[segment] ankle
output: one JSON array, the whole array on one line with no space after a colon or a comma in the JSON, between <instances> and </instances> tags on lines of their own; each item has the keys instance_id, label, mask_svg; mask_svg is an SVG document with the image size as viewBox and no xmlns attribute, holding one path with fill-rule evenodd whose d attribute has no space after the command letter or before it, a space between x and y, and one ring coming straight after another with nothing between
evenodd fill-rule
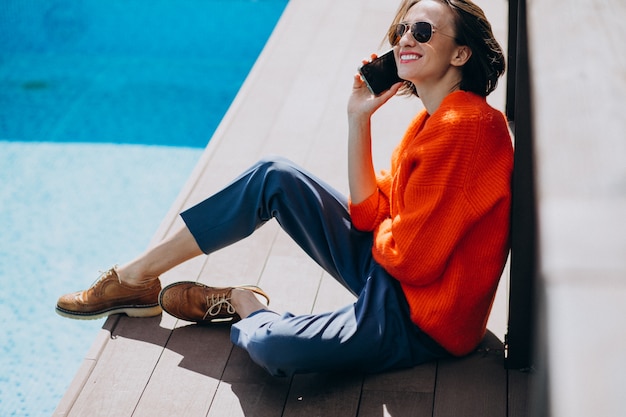
<instances>
[{"instance_id":1,"label":"ankle","mask_svg":"<svg viewBox=\"0 0 626 417\"><path fill-rule=\"evenodd\" d=\"M245 289L239 288L233 288L231 295L231 302L233 306L241 318L246 318L251 314L257 311L262 310L268 308L259 301L253 292Z\"/></svg>"},{"instance_id":2,"label":"ankle","mask_svg":"<svg viewBox=\"0 0 626 417\"><path fill-rule=\"evenodd\" d=\"M135 286L139 285L143 285L154 282L160 278L155 276L151 276L135 272L131 268L119 267L114 267L115 270L121 282L128 285Z\"/></svg>"}]
</instances>

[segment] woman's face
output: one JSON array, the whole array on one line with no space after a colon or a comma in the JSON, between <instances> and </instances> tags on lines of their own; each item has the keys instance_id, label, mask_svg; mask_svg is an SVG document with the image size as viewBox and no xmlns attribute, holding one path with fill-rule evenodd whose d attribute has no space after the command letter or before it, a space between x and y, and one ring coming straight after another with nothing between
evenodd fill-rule
<instances>
[{"instance_id":1,"label":"woman's face","mask_svg":"<svg viewBox=\"0 0 626 417\"><path fill-rule=\"evenodd\" d=\"M445 5L435 0L422 0L409 9L402 22L411 24L420 21L432 23L434 30L431 39L426 43L417 42L409 30L402 36L395 48L397 66L400 78L410 81L418 88L432 87L442 82L448 83L461 75L459 71L450 72L456 67L454 57L457 53L458 46L454 40L455 32L453 12Z\"/></svg>"}]
</instances>

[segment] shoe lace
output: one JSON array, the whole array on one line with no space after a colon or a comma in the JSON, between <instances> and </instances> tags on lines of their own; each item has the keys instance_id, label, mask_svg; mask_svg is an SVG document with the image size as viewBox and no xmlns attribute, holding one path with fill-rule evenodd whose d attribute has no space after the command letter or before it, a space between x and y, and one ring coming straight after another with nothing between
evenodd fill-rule
<instances>
[{"instance_id":1,"label":"shoe lace","mask_svg":"<svg viewBox=\"0 0 626 417\"><path fill-rule=\"evenodd\" d=\"M208 308L203 318L204 321L209 317L214 317L220 314L220 313L225 306L227 313L232 315L236 313L235 307L231 304L230 299L226 296L229 294L225 294L219 295L213 294L210 296L206 295L206 304Z\"/></svg>"},{"instance_id":2,"label":"shoe lace","mask_svg":"<svg viewBox=\"0 0 626 417\"><path fill-rule=\"evenodd\" d=\"M98 283L102 281L108 277L114 272L117 267L117 265L114 266L114 267L106 271L102 271L100 270L98 271L100 275L99 276L92 284L90 287L91 288L95 287ZM122 283L120 277L119 279L119 275L117 275L118 282L121 284Z\"/></svg>"}]
</instances>

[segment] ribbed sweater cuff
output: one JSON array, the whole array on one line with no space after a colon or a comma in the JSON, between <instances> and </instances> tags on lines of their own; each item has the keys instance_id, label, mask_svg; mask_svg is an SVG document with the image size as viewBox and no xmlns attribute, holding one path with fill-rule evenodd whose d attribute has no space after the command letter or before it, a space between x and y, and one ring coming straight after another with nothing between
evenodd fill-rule
<instances>
[{"instance_id":1,"label":"ribbed sweater cuff","mask_svg":"<svg viewBox=\"0 0 626 417\"><path fill-rule=\"evenodd\" d=\"M371 231L376 225L379 202L379 192L378 190L365 200L357 204L353 204L350 200L349 205L349 209L353 223L357 229L365 231Z\"/></svg>"}]
</instances>

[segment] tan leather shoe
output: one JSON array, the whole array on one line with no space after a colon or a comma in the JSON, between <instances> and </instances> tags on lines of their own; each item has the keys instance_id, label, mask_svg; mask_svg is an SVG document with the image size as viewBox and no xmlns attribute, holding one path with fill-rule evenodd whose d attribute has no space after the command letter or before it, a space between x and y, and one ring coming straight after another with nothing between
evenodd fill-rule
<instances>
[{"instance_id":1,"label":"tan leather shoe","mask_svg":"<svg viewBox=\"0 0 626 417\"><path fill-rule=\"evenodd\" d=\"M89 289L61 296L57 302L56 311L60 316L76 319L95 319L114 314L124 313L131 317L149 317L158 315L162 312L157 300L161 287L159 280L142 285L135 286L122 283L113 267L108 271L103 273L100 277Z\"/></svg>"},{"instance_id":2,"label":"tan leather shoe","mask_svg":"<svg viewBox=\"0 0 626 417\"><path fill-rule=\"evenodd\" d=\"M256 286L245 286L218 288L208 286L201 283L189 281L182 281L167 286L160 292L159 303L165 312L177 318L187 321L199 323L210 323L239 320L240 318L230 301L233 289L236 288L249 290L265 298L269 305L269 298L265 292Z\"/></svg>"}]
</instances>

